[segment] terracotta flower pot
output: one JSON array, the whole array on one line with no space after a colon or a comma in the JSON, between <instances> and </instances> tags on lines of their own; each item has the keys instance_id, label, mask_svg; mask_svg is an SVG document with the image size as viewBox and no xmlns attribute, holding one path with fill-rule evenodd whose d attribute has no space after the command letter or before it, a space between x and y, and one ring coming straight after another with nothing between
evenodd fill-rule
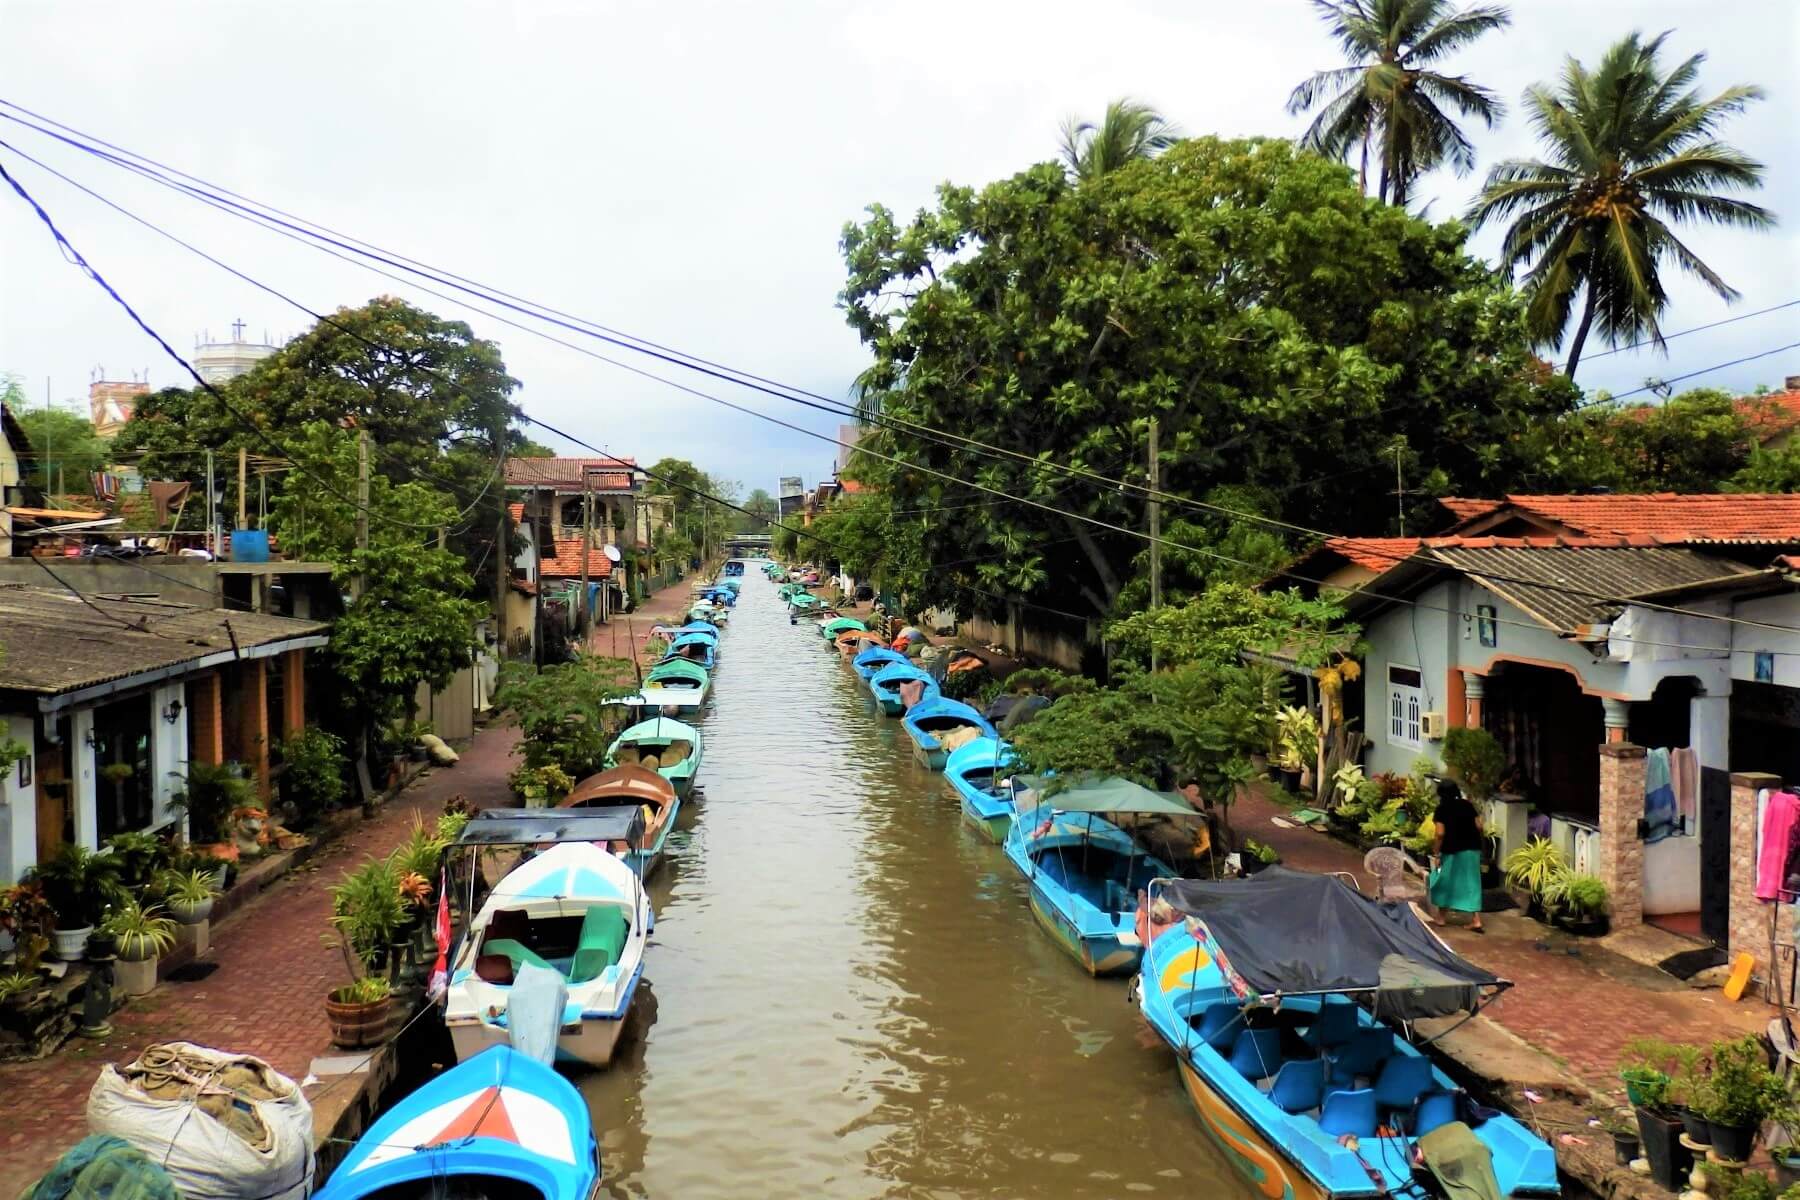
<instances>
[{"instance_id":1,"label":"terracotta flower pot","mask_svg":"<svg viewBox=\"0 0 1800 1200\"><path fill-rule=\"evenodd\" d=\"M393 997L387 996L377 1001L366 1003L349 1003L326 999L325 1008L333 1044L343 1048L352 1049L380 1044L385 1037Z\"/></svg>"}]
</instances>

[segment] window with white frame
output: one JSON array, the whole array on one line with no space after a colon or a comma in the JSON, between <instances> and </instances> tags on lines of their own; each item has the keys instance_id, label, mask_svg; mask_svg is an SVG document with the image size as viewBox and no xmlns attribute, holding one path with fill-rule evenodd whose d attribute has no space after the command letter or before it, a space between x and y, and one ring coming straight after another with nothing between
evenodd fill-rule
<instances>
[{"instance_id":1,"label":"window with white frame","mask_svg":"<svg viewBox=\"0 0 1800 1200\"><path fill-rule=\"evenodd\" d=\"M1388 721L1388 744L1415 750L1422 749L1421 720L1424 707L1421 671L1417 668L1390 664L1387 669Z\"/></svg>"}]
</instances>

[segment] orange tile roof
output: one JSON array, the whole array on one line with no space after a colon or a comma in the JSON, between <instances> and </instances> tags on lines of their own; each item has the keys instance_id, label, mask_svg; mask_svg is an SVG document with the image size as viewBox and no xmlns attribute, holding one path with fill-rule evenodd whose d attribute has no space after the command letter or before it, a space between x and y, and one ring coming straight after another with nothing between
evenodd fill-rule
<instances>
[{"instance_id":1,"label":"orange tile roof","mask_svg":"<svg viewBox=\"0 0 1800 1200\"><path fill-rule=\"evenodd\" d=\"M1800 495L1776 494L1694 494L1652 493L1548 496L1514 495L1506 497L1506 506L1588 536L1653 535L1667 542L1800 542Z\"/></svg>"},{"instance_id":2,"label":"orange tile roof","mask_svg":"<svg viewBox=\"0 0 1800 1200\"><path fill-rule=\"evenodd\" d=\"M1330 538L1324 546L1353 564L1378 572L1384 572L1416 551L1421 543L1419 538Z\"/></svg>"},{"instance_id":3,"label":"orange tile roof","mask_svg":"<svg viewBox=\"0 0 1800 1200\"><path fill-rule=\"evenodd\" d=\"M867 491L866 485L859 481L851 479L843 479L839 481L842 489L846 494L858 494Z\"/></svg>"},{"instance_id":4,"label":"orange tile roof","mask_svg":"<svg viewBox=\"0 0 1800 1200\"><path fill-rule=\"evenodd\" d=\"M539 570L541 576L547 578L577 578L582 574L581 557L581 538L554 540L555 556L542 559ZM591 579L602 579L611 575L613 564L600 547L594 546L588 550L588 571Z\"/></svg>"},{"instance_id":5,"label":"orange tile roof","mask_svg":"<svg viewBox=\"0 0 1800 1200\"><path fill-rule=\"evenodd\" d=\"M561 492L580 492L584 490L584 476L593 492L633 490L632 469L636 460L628 458L508 457L505 462L506 486L520 488L543 488Z\"/></svg>"},{"instance_id":6,"label":"orange tile roof","mask_svg":"<svg viewBox=\"0 0 1800 1200\"><path fill-rule=\"evenodd\" d=\"M1470 499L1453 497L1439 498L1439 504L1450 512L1461 522L1490 513L1502 506L1503 500Z\"/></svg>"},{"instance_id":7,"label":"orange tile roof","mask_svg":"<svg viewBox=\"0 0 1800 1200\"><path fill-rule=\"evenodd\" d=\"M513 503L508 506L508 512L511 522L515 525L523 524L525 505L522 503Z\"/></svg>"},{"instance_id":8,"label":"orange tile roof","mask_svg":"<svg viewBox=\"0 0 1800 1200\"><path fill-rule=\"evenodd\" d=\"M1734 399L1733 407L1760 442L1767 442L1800 428L1800 390L1790 389L1758 396L1745 396ZM1619 415L1628 420L1644 421L1658 409L1659 405L1643 404L1621 410Z\"/></svg>"}]
</instances>

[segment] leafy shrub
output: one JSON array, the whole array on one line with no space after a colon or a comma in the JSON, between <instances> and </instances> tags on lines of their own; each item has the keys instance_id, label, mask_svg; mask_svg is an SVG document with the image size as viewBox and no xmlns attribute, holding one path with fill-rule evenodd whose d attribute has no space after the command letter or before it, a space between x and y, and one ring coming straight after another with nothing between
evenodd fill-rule
<instances>
[{"instance_id":1,"label":"leafy shrub","mask_svg":"<svg viewBox=\"0 0 1800 1200\"><path fill-rule=\"evenodd\" d=\"M635 678L629 662L583 654L570 663L538 669L518 662L503 666L495 702L512 712L523 733L522 751L527 768L554 766L579 779L603 768L608 746L624 725L626 714L612 701L636 692Z\"/></svg>"},{"instance_id":2,"label":"leafy shrub","mask_svg":"<svg viewBox=\"0 0 1800 1200\"><path fill-rule=\"evenodd\" d=\"M1494 735L1484 729L1473 727L1457 727L1447 730L1442 745L1442 756L1449 772L1471 798L1484 800L1497 786L1506 766L1505 752Z\"/></svg>"},{"instance_id":3,"label":"leafy shrub","mask_svg":"<svg viewBox=\"0 0 1800 1200\"><path fill-rule=\"evenodd\" d=\"M110 837L105 848L120 861L120 884L133 892L142 894L171 863L171 846L155 835L143 832L125 832Z\"/></svg>"},{"instance_id":4,"label":"leafy shrub","mask_svg":"<svg viewBox=\"0 0 1800 1200\"><path fill-rule=\"evenodd\" d=\"M236 809L253 806L256 800L255 785L243 775L242 764L231 762L215 765L196 761L189 763L182 789L171 800L172 807L187 814L190 840L199 843L214 843L227 840L231 834L232 814Z\"/></svg>"},{"instance_id":5,"label":"leafy shrub","mask_svg":"<svg viewBox=\"0 0 1800 1200\"><path fill-rule=\"evenodd\" d=\"M401 877L390 860L372 858L367 864L348 874L331 891L333 910L332 923L338 932L347 961L353 957L366 970L374 967L409 924L411 917L401 893ZM360 973L351 965L352 976Z\"/></svg>"},{"instance_id":6,"label":"leafy shrub","mask_svg":"<svg viewBox=\"0 0 1800 1200\"><path fill-rule=\"evenodd\" d=\"M282 798L295 810L297 823L304 827L313 824L320 816L341 806L348 792L345 774L348 763L341 739L323 729L309 727L285 738L280 749L284 769L281 775Z\"/></svg>"}]
</instances>

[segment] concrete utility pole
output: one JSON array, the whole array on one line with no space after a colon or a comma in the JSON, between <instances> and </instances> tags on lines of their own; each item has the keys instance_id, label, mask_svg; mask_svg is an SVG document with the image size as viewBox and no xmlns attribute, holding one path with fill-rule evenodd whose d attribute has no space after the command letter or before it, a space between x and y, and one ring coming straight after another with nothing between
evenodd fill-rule
<instances>
[{"instance_id":1,"label":"concrete utility pole","mask_svg":"<svg viewBox=\"0 0 1800 1200\"><path fill-rule=\"evenodd\" d=\"M208 448L205 453L206 479L206 529L207 549L216 561L218 555L218 547L216 541L216 505L214 481L214 461L213 450Z\"/></svg>"},{"instance_id":2,"label":"concrete utility pole","mask_svg":"<svg viewBox=\"0 0 1800 1200\"><path fill-rule=\"evenodd\" d=\"M583 493L583 530L581 542L580 603L578 631L585 636L589 631L591 615L589 605L590 564L589 559L592 548L592 508L591 477L585 468L582 473Z\"/></svg>"},{"instance_id":3,"label":"concrete utility pole","mask_svg":"<svg viewBox=\"0 0 1800 1200\"><path fill-rule=\"evenodd\" d=\"M238 516L236 528L241 530L249 527L247 521L247 449L241 445L238 454Z\"/></svg>"},{"instance_id":4,"label":"concrete utility pole","mask_svg":"<svg viewBox=\"0 0 1800 1200\"><path fill-rule=\"evenodd\" d=\"M358 479L356 529L358 551L365 552L369 549L370 464L369 459L369 441L366 428L358 427ZM360 570L355 579L354 596L360 598L366 587L366 577Z\"/></svg>"},{"instance_id":5,"label":"concrete utility pole","mask_svg":"<svg viewBox=\"0 0 1800 1200\"><path fill-rule=\"evenodd\" d=\"M1162 602L1161 543L1160 468L1159 457L1159 419L1153 416L1149 420L1148 441L1148 485L1150 492L1148 507L1150 546L1150 561L1151 611L1159 610ZM1151 670L1158 668L1158 655L1153 640L1151 654Z\"/></svg>"},{"instance_id":6,"label":"concrete utility pole","mask_svg":"<svg viewBox=\"0 0 1800 1200\"><path fill-rule=\"evenodd\" d=\"M494 444L499 448L500 498L495 544L494 610L495 626L500 632L502 642L506 636L505 623L507 581L510 575L508 540L509 508L504 478L506 437L505 426L500 424L493 432ZM536 630L537 600L533 597L533 628L531 640L535 646L537 639Z\"/></svg>"}]
</instances>

